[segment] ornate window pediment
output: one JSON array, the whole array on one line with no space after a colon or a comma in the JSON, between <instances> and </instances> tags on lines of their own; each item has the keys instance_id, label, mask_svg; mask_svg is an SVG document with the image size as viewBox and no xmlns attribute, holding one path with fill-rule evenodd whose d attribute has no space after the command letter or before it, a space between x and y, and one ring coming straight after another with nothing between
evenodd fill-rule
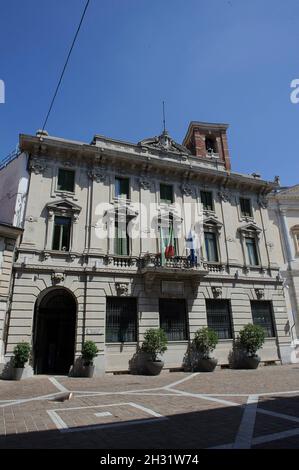
<instances>
[{"instance_id":1,"label":"ornate window pediment","mask_svg":"<svg viewBox=\"0 0 299 470\"><path fill-rule=\"evenodd\" d=\"M249 223L245 225L240 227L238 229L242 236L255 236L259 237L262 231L255 223Z\"/></svg>"},{"instance_id":2,"label":"ornate window pediment","mask_svg":"<svg viewBox=\"0 0 299 470\"><path fill-rule=\"evenodd\" d=\"M67 216L75 218L78 218L82 208L78 205L74 203L71 201L64 200L60 200L60 201L48 203L46 206L48 210L50 216L55 214L56 215Z\"/></svg>"},{"instance_id":3,"label":"ornate window pediment","mask_svg":"<svg viewBox=\"0 0 299 470\"><path fill-rule=\"evenodd\" d=\"M223 226L223 224L218 220L214 217L206 217L203 222L204 230L206 231L210 230L211 231L215 231L219 233Z\"/></svg>"}]
</instances>

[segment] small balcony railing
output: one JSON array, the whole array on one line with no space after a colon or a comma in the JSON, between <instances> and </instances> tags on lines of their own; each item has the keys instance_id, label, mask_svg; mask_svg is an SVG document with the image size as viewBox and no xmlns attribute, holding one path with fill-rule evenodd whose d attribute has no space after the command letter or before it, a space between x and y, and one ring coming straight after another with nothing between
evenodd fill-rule
<instances>
[{"instance_id":1,"label":"small balcony railing","mask_svg":"<svg viewBox=\"0 0 299 470\"><path fill-rule=\"evenodd\" d=\"M193 269L199 266L198 262L190 257L176 256L170 258L166 258L163 262L161 255L157 254L158 255L152 254L154 255L145 255L142 260L142 267L144 268L148 267L157 268L161 268L166 267L164 268L183 269Z\"/></svg>"}]
</instances>

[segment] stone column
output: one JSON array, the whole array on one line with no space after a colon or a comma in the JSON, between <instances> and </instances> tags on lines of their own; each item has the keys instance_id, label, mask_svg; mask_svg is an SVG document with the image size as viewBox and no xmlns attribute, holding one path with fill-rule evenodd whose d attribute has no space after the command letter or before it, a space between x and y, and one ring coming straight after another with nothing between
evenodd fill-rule
<instances>
[{"instance_id":1,"label":"stone column","mask_svg":"<svg viewBox=\"0 0 299 470\"><path fill-rule=\"evenodd\" d=\"M287 259L288 264L294 260L293 258L291 246L292 242L290 237L286 216L286 209L280 208L279 207L280 219L283 233L284 237L284 241Z\"/></svg>"}]
</instances>

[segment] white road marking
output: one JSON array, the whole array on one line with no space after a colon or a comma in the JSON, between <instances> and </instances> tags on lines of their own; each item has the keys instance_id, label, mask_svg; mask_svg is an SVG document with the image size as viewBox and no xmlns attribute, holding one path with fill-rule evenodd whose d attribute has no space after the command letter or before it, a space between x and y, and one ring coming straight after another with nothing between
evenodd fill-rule
<instances>
[{"instance_id":1,"label":"white road marking","mask_svg":"<svg viewBox=\"0 0 299 470\"><path fill-rule=\"evenodd\" d=\"M233 447L235 449L250 449L252 442L257 410L258 399L258 395L249 395L245 408L240 426Z\"/></svg>"},{"instance_id":2,"label":"white road marking","mask_svg":"<svg viewBox=\"0 0 299 470\"><path fill-rule=\"evenodd\" d=\"M95 416L98 417L106 417L113 416L112 413L108 412L102 412L98 413L95 413Z\"/></svg>"},{"instance_id":3,"label":"white road marking","mask_svg":"<svg viewBox=\"0 0 299 470\"><path fill-rule=\"evenodd\" d=\"M66 424L58 414L55 410L47 410L48 415L49 415L53 422L59 430L67 428L67 426Z\"/></svg>"},{"instance_id":4,"label":"white road marking","mask_svg":"<svg viewBox=\"0 0 299 470\"><path fill-rule=\"evenodd\" d=\"M48 378L51 383L59 390L62 392L69 392L69 390L61 384L59 383L57 379L53 377L50 377Z\"/></svg>"},{"instance_id":5,"label":"white road marking","mask_svg":"<svg viewBox=\"0 0 299 470\"><path fill-rule=\"evenodd\" d=\"M211 401L229 406L242 406L240 403L219 399L216 398L211 396L206 396L203 394L199 394L191 393L179 390L174 390L176 393L186 397L192 397L199 398L204 400Z\"/></svg>"},{"instance_id":6,"label":"white road marking","mask_svg":"<svg viewBox=\"0 0 299 470\"><path fill-rule=\"evenodd\" d=\"M58 395L60 395L56 393L52 393L52 394L40 396L35 397L26 399L19 399L14 401L10 403L0 404L0 408L8 407L9 406L13 406L29 402L34 401L41 401L50 399Z\"/></svg>"},{"instance_id":7,"label":"white road marking","mask_svg":"<svg viewBox=\"0 0 299 470\"><path fill-rule=\"evenodd\" d=\"M275 417L291 421L299 423L299 418L284 414L280 413L274 412L260 408L258 408L257 411L259 413Z\"/></svg>"},{"instance_id":8,"label":"white road marking","mask_svg":"<svg viewBox=\"0 0 299 470\"><path fill-rule=\"evenodd\" d=\"M199 373L194 373L190 375L189 376L184 378L180 380L163 387L160 387L160 388L168 390L166 389L172 388L194 378L194 377L199 375Z\"/></svg>"},{"instance_id":9,"label":"white road marking","mask_svg":"<svg viewBox=\"0 0 299 470\"><path fill-rule=\"evenodd\" d=\"M65 433L84 432L88 431L92 431L102 429L118 428L131 426L136 425L150 424L159 422L167 420L169 418L163 417L161 418L152 418L135 420L123 422L105 424L85 426L81 427L74 428L60 429L60 432Z\"/></svg>"},{"instance_id":10,"label":"white road marking","mask_svg":"<svg viewBox=\"0 0 299 470\"><path fill-rule=\"evenodd\" d=\"M155 417L162 417L162 415L148 408L141 405L130 402L129 405L131 405L131 406L141 410Z\"/></svg>"},{"instance_id":11,"label":"white road marking","mask_svg":"<svg viewBox=\"0 0 299 470\"><path fill-rule=\"evenodd\" d=\"M80 432L87 431L104 428L118 427L122 427L139 424L146 424L150 423L164 420L168 420L168 418L161 415L150 409L137 404L132 402L125 403L124 401L120 403L109 404L103 405L95 405L79 407L62 408L58 409L51 410L47 410L48 414L57 428L61 432ZM130 421L121 422L115 423L103 424L86 426L73 428L69 428L59 415L58 412L100 408L114 407L116 406L130 406L141 410L154 417L155 418L142 419L138 419Z\"/></svg>"},{"instance_id":12,"label":"white road marking","mask_svg":"<svg viewBox=\"0 0 299 470\"><path fill-rule=\"evenodd\" d=\"M257 445L265 443L283 439L299 435L299 428L296 428L291 430L270 434L254 438L252 442L253 445Z\"/></svg>"}]
</instances>

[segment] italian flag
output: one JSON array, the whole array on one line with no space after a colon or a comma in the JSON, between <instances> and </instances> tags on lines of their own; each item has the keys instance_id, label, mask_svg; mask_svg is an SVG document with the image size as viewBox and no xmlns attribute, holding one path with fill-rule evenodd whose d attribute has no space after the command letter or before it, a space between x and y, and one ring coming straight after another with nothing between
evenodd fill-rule
<instances>
[{"instance_id":1,"label":"italian flag","mask_svg":"<svg viewBox=\"0 0 299 470\"><path fill-rule=\"evenodd\" d=\"M165 263L165 259L171 258L175 256L175 248L174 243L173 228L173 224L171 224L171 226L166 228L167 232L167 234L165 234L165 229L164 227L164 232L163 234L163 229L162 225L160 228L161 234L161 261L162 267Z\"/></svg>"}]
</instances>

